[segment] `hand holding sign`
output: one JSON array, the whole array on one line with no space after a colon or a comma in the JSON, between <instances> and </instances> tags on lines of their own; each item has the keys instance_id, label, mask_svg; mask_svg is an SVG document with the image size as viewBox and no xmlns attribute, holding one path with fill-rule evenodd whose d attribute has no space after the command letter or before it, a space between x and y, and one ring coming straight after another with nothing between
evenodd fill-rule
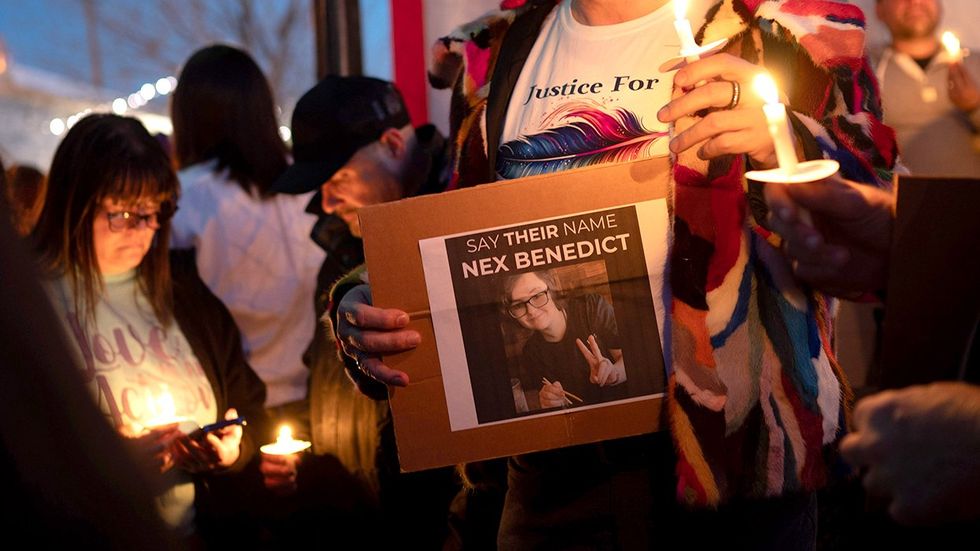
<instances>
[{"instance_id":1,"label":"hand holding sign","mask_svg":"<svg viewBox=\"0 0 980 551\"><path fill-rule=\"evenodd\" d=\"M382 309L373 306L369 285L358 285L344 296L338 308L337 334L344 353L357 361L359 367L364 373L377 380L388 385L407 387L409 381L407 373L391 369L382 362L381 355L402 352L413 349L419 344L421 338L417 331L405 329L409 319L408 313L395 309Z\"/></svg>"}]
</instances>

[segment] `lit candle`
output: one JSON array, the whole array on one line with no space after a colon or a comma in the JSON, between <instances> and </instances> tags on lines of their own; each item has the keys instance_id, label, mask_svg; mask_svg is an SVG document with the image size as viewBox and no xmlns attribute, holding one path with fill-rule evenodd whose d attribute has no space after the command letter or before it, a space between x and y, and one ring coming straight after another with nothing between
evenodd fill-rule
<instances>
[{"instance_id":1,"label":"lit candle","mask_svg":"<svg viewBox=\"0 0 980 551\"><path fill-rule=\"evenodd\" d=\"M691 24L687 17L688 0L672 0L675 16L674 26L681 43L680 46L679 55L669 58L660 65L659 70L664 73L677 70L686 65L697 61L703 57L720 51L729 42L726 37L707 44L697 45ZM694 87L699 87L707 83L700 80Z\"/></svg>"},{"instance_id":2,"label":"lit candle","mask_svg":"<svg viewBox=\"0 0 980 551\"><path fill-rule=\"evenodd\" d=\"M769 132L773 140L779 167L783 171L790 174L796 171L798 162L792 132L785 105L779 102L779 94L774 81L768 74L763 73L756 76L754 84L757 93L762 97L765 102L763 109L767 120Z\"/></svg>"},{"instance_id":3,"label":"lit candle","mask_svg":"<svg viewBox=\"0 0 980 551\"><path fill-rule=\"evenodd\" d=\"M691 52L697 50L698 46L695 40L690 22L686 16L688 0L673 0L673 4L675 15L675 21L674 23L675 29L681 41L681 55L685 56Z\"/></svg>"},{"instance_id":4,"label":"lit candle","mask_svg":"<svg viewBox=\"0 0 980 551\"><path fill-rule=\"evenodd\" d=\"M291 455L308 449L311 445L309 441L295 440L292 437L292 431L288 425L282 425L279 430L279 434L275 443L268 444L261 446L260 451L265 454L270 455Z\"/></svg>"},{"instance_id":5,"label":"lit candle","mask_svg":"<svg viewBox=\"0 0 980 551\"><path fill-rule=\"evenodd\" d=\"M147 428L157 427L184 422L186 418L176 416L176 408L174 400L170 392L165 389L162 393L155 397L151 395L148 401L148 408L152 414L151 418L144 422L143 426Z\"/></svg>"},{"instance_id":6,"label":"lit candle","mask_svg":"<svg viewBox=\"0 0 980 551\"><path fill-rule=\"evenodd\" d=\"M957 63L961 61L963 56L960 41L952 32L947 31L942 34L941 40L948 55L950 63Z\"/></svg>"}]
</instances>

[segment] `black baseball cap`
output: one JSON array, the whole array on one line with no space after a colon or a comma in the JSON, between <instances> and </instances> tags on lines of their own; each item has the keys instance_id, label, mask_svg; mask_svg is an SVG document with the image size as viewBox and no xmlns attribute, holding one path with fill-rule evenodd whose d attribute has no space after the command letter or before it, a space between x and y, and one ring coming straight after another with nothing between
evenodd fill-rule
<instances>
[{"instance_id":1,"label":"black baseball cap","mask_svg":"<svg viewBox=\"0 0 980 551\"><path fill-rule=\"evenodd\" d=\"M292 115L293 164L279 177L272 187L273 193L302 194L318 188L349 160L360 148L378 139L387 128L402 128L411 122L401 94L393 83L370 77L330 75L326 77L300 98Z\"/></svg>"}]
</instances>

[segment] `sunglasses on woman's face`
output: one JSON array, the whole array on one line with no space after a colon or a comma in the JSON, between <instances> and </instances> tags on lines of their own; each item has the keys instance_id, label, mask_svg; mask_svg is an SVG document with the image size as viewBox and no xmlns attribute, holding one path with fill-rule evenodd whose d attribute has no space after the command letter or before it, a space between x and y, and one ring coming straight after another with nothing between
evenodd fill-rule
<instances>
[{"instance_id":1,"label":"sunglasses on woman's face","mask_svg":"<svg viewBox=\"0 0 980 551\"><path fill-rule=\"evenodd\" d=\"M106 215L110 231L117 232L125 231L127 229L133 229L148 228L152 230L158 230L160 226L171 218L178 208L170 203L162 203L157 211L126 211L106 212Z\"/></svg>"}]
</instances>

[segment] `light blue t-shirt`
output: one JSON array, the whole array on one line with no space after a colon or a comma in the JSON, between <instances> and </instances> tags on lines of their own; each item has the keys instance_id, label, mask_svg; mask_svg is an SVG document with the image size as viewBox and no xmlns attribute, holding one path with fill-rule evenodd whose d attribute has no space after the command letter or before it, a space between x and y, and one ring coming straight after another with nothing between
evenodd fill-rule
<instances>
[{"instance_id":1,"label":"light blue t-shirt","mask_svg":"<svg viewBox=\"0 0 980 551\"><path fill-rule=\"evenodd\" d=\"M135 271L105 278L105 290L95 309L95 321L90 320L86 311L77 312L70 281L67 277L52 282L50 287L54 306L63 323L79 363L84 369L84 377L101 410L112 425L121 431L136 434L163 418L185 418L190 427L215 422L218 413L214 393L202 367L176 323L164 328L157 319L146 297L140 290ZM190 534L194 525L194 487L189 473L173 468L163 475L166 489L157 499L162 518L181 534Z\"/></svg>"}]
</instances>

